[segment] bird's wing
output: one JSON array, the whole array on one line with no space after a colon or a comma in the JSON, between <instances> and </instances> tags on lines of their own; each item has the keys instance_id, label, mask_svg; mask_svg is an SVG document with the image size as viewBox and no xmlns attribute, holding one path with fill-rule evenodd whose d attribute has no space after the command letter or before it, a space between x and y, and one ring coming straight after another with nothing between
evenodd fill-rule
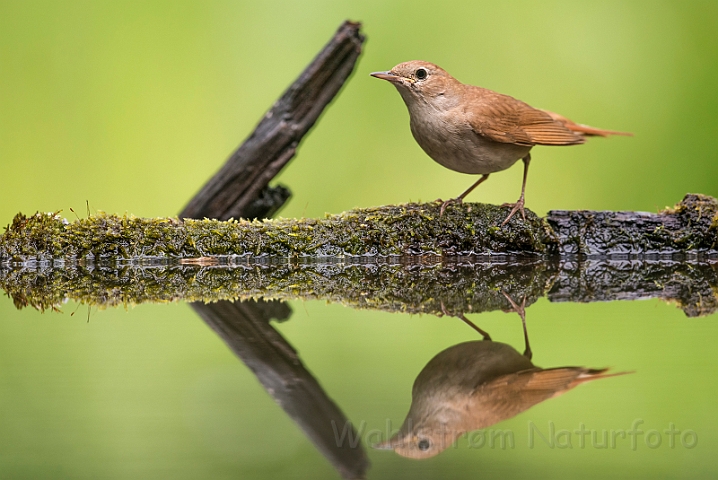
<instances>
[{"instance_id":1,"label":"bird's wing","mask_svg":"<svg viewBox=\"0 0 718 480\"><path fill-rule=\"evenodd\" d=\"M478 134L495 142L508 143L525 146L542 145L572 145L585 143L582 133L572 131L559 119L542 110L536 109L514 98L484 89L479 89L476 95L471 96L475 101L464 106L464 113L472 129Z\"/></svg>"}]
</instances>

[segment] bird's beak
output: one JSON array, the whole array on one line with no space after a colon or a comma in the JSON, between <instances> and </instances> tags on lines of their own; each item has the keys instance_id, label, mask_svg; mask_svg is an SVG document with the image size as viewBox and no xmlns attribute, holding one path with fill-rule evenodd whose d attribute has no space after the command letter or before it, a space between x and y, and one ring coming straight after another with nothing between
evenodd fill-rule
<instances>
[{"instance_id":1,"label":"bird's beak","mask_svg":"<svg viewBox=\"0 0 718 480\"><path fill-rule=\"evenodd\" d=\"M374 72L369 75L373 76L373 77L381 79L386 80L393 83L397 83L401 81L401 77L392 73L389 71L384 71L382 72Z\"/></svg>"},{"instance_id":2,"label":"bird's beak","mask_svg":"<svg viewBox=\"0 0 718 480\"><path fill-rule=\"evenodd\" d=\"M372 449L383 450L393 450L398 447L402 445L403 439L399 435L395 435L387 440L371 445Z\"/></svg>"},{"instance_id":3,"label":"bird's beak","mask_svg":"<svg viewBox=\"0 0 718 480\"><path fill-rule=\"evenodd\" d=\"M390 440L389 440L371 445L372 449L383 450L392 450L396 447L395 446L392 442L391 438Z\"/></svg>"}]
</instances>

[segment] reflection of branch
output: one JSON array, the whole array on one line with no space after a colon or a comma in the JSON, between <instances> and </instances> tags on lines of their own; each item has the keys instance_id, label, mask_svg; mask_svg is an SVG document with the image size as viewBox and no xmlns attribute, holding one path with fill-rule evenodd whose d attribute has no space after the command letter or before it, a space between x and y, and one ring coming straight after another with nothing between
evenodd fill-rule
<instances>
[{"instance_id":1,"label":"reflection of branch","mask_svg":"<svg viewBox=\"0 0 718 480\"><path fill-rule=\"evenodd\" d=\"M440 217L438 204L411 204L360 209L320 219L283 219L258 222L241 221L223 222L212 220L144 219L100 215L66 224L58 215L38 214L29 218L18 216L0 240L0 259L24 261L45 257L60 257L69 261L91 261L98 258L121 258L133 260L220 256L227 256L226 261L244 263L248 259L269 256L288 258L304 257L387 256L482 254L513 254L535 257L590 255L718 254L718 200L708 197L688 194L674 210L655 214L636 212L551 212L545 221L529 213L526 222L516 217L504 227L498 226L506 214L506 208L481 204L464 204L451 207Z\"/></svg>"},{"instance_id":2,"label":"reflection of branch","mask_svg":"<svg viewBox=\"0 0 718 480\"><path fill-rule=\"evenodd\" d=\"M300 427L323 455L328 459L344 478L362 478L368 466L368 460L362 445L352 446L349 441L339 442L334 428L341 430L349 426L347 419L338 407L326 394L311 373L307 371L294 350L270 324L266 312L273 309L281 321L290 311L284 304L272 302L272 309L266 308L268 303L251 301L241 302L221 301L213 304L191 303L192 307L200 316L225 342L230 348L252 371L267 391L274 399ZM349 439L359 438L352 426L352 434L346 432Z\"/></svg>"},{"instance_id":3,"label":"reflection of branch","mask_svg":"<svg viewBox=\"0 0 718 480\"><path fill-rule=\"evenodd\" d=\"M211 218L215 219L272 217L290 196L289 190L282 186L271 188L268 184L294 155L298 144L350 75L359 56L364 38L359 32L359 24L345 22L314 60L269 111L246 141L239 147L222 168L189 203L181 214L182 218ZM300 427L317 448L332 464L344 478L363 478L369 464L363 445L341 442L336 438L335 429L339 424L352 439L358 438L350 422L303 365L293 348L268 322L273 318L282 320L289 317L291 310L285 303L248 300L244 301L219 301L211 304L191 303L192 307L252 371L270 395Z\"/></svg>"},{"instance_id":4,"label":"reflection of branch","mask_svg":"<svg viewBox=\"0 0 718 480\"><path fill-rule=\"evenodd\" d=\"M271 200L268 207L262 203L261 193L269 183L294 155L301 139L314 124L324 109L338 92L351 73L360 54L364 37L359 33L360 23L345 22L330 41L300 76L266 114L249 137L232 155L226 163L190 202L180 214L180 218L215 218L225 220L231 218L259 218L271 216L274 212L271 205L277 203ZM274 195L283 202L288 196L287 190L274 190Z\"/></svg>"}]
</instances>

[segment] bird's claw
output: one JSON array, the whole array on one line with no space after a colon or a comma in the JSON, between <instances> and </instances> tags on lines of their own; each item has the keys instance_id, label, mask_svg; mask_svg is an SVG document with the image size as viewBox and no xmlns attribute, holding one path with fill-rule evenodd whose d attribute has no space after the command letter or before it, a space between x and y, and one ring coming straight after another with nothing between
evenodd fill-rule
<instances>
[{"instance_id":1,"label":"bird's claw","mask_svg":"<svg viewBox=\"0 0 718 480\"><path fill-rule=\"evenodd\" d=\"M518 305L506 292L502 291L501 292L511 305L512 309L505 312L514 312L518 314L522 319L525 319L525 315L526 295L522 299L521 305Z\"/></svg>"},{"instance_id":2,"label":"bird's claw","mask_svg":"<svg viewBox=\"0 0 718 480\"><path fill-rule=\"evenodd\" d=\"M448 311L446 308L444 303L442 299L440 302L440 304L441 310L444 316L452 316Z\"/></svg>"},{"instance_id":3,"label":"bird's claw","mask_svg":"<svg viewBox=\"0 0 718 480\"><path fill-rule=\"evenodd\" d=\"M512 209L506 218L502 223L501 226L504 226L516 213L520 211L522 217L525 222L526 219L524 207L524 198L520 198L516 203L506 203L502 204L502 207L513 207Z\"/></svg>"},{"instance_id":4,"label":"bird's claw","mask_svg":"<svg viewBox=\"0 0 718 480\"><path fill-rule=\"evenodd\" d=\"M440 217L444 215L443 214L448 205L453 204L461 204L463 203L463 199L459 197L460 198L455 198L444 201L441 206L440 211Z\"/></svg>"}]
</instances>

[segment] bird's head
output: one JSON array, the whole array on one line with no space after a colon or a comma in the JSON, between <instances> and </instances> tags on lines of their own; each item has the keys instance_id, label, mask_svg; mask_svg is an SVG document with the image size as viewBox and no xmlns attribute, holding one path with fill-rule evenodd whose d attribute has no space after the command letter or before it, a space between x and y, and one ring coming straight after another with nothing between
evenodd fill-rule
<instances>
[{"instance_id":1,"label":"bird's head","mask_svg":"<svg viewBox=\"0 0 718 480\"><path fill-rule=\"evenodd\" d=\"M394 84L408 105L416 99L447 101L457 93L460 88L461 84L443 69L434 64L423 61L408 61L397 65L388 71L371 73L371 76L382 79Z\"/></svg>"},{"instance_id":2,"label":"bird's head","mask_svg":"<svg viewBox=\"0 0 718 480\"><path fill-rule=\"evenodd\" d=\"M446 428L446 426L437 426L433 428L423 428L419 427L407 432L403 429L388 440L371 446L376 449L389 450L393 450L398 454L404 457L416 459L424 459L432 457L438 454L453 444L456 440L463 432Z\"/></svg>"}]
</instances>

